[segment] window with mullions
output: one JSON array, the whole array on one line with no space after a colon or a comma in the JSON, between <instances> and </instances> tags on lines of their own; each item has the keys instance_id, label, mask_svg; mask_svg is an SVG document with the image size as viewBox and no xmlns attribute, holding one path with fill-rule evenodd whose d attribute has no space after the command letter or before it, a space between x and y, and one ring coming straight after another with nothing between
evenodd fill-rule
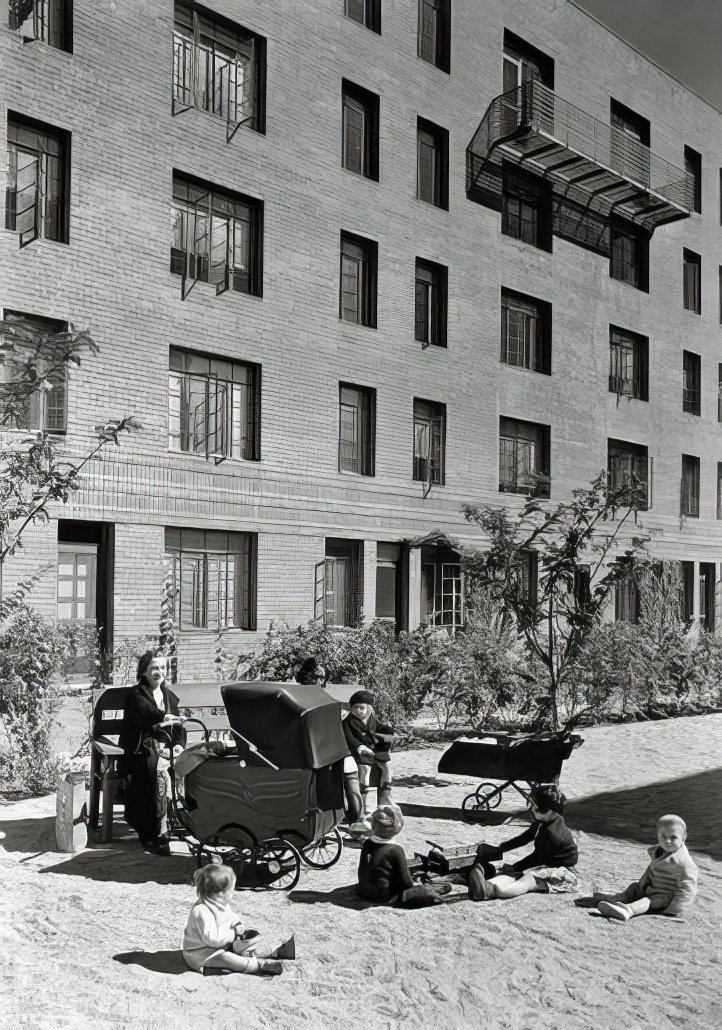
<instances>
[{"instance_id":1,"label":"window with mullions","mask_svg":"<svg viewBox=\"0 0 722 1030\"><path fill-rule=\"evenodd\" d=\"M165 528L165 550L171 573L174 605L174 621L180 630L216 630L236 628L249 630L256 629L256 563L257 541L256 534L193 529Z\"/></svg>"},{"instance_id":2,"label":"window with mullions","mask_svg":"<svg viewBox=\"0 0 722 1030\"><path fill-rule=\"evenodd\" d=\"M72 51L72 0L9 0L9 28L19 32L25 40L39 40L55 48Z\"/></svg>"},{"instance_id":3,"label":"window with mullions","mask_svg":"<svg viewBox=\"0 0 722 1030\"><path fill-rule=\"evenodd\" d=\"M175 174L173 180L171 272L182 276L185 282L203 281L216 285L218 293L227 289L262 296L261 264L262 202L242 196L223 192L209 185L193 182Z\"/></svg>"},{"instance_id":4,"label":"window with mullions","mask_svg":"<svg viewBox=\"0 0 722 1030\"><path fill-rule=\"evenodd\" d=\"M261 371L259 365L237 362L171 347L169 362L169 450L218 457L251 460L260 460L260 421Z\"/></svg>"},{"instance_id":5,"label":"window with mullions","mask_svg":"<svg viewBox=\"0 0 722 1030\"><path fill-rule=\"evenodd\" d=\"M683 411L697 416L701 416L701 359L700 355L687 351L683 351Z\"/></svg>"},{"instance_id":6,"label":"window with mullions","mask_svg":"<svg viewBox=\"0 0 722 1030\"><path fill-rule=\"evenodd\" d=\"M448 211L448 146L449 136L448 131L422 118L417 118L417 198Z\"/></svg>"},{"instance_id":7,"label":"window with mullions","mask_svg":"<svg viewBox=\"0 0 722 1030\"><path fill-rule=\"evenodd\" d=\"M342 165L348 170L374 180L378 180L378 132L379 100L378 96L343 79L342 91Z\"/></svg>"},{"instance_id":8,"label":"window with mullions","mask_svg":"<svg viewBox=\"0 0 722 1030\"><path fill-rule=\"evenodd\" d=\"M701 154L689 146L684 146L684 163L685 171L693 177L694 186L693 197L693 210L697 213L701 213L702 207L702 159Z\"/></svg>"},{"instance_id":9,"label":"window with mullions","mask_svg":"<svg viewBox=\"0 0 722 1030\"><path fill-rule=\"evenodd\" d=\"M611 246L609 271L610 277L646 292L649 290L648 275L649 235L645 232L623 223L612 220L611 228Z\"/></svg>"},{"instance_id":10,"label":"window with mullions","mask_svg":"<svg viewBox=\"0 0 722 1030\"><path fill-rule=\"evenodd\" d=\"M699 518L699 512L700 457L682 454L682 468L680 514L683 516Z\"/></svg>"},{"instance_id":11,"label":"window with mullions","mask_svg":"<svg viewBox=\"0 0 722 1030\"><path fill-rule=\"evenodd\" d=\"M248 124L257 131L264 133L263 100L265 53L265 40L260 36L191 4L176 2L174 7L173 60L173 92L174 112L194 107L222 118L232 125Z\"/></svg>"},{"instance_id":12,"label":"window with mullions","mask_svg":"<svg viewBox=\"0 0 722 1030\"><path fill-rule=\"evenodd\" d=\"M638 510L647 510L648 502L648 450L646 446L610 439L608 443L608 487L611 492L623 491Z\"/></svg>"},{"instance_id":13,"label":"window with mullions","mask_svg":"<svg viewBox=\"0 0 722 1030\"><path fill-rule=\"evenodd\" d=\"M344 6L345 16L350 19L355 21L373 31L379 34L381 33L381 0L344 0Z\"/></svg>"},{"instance_id":14,"label":"window with mullions","mask_svg":"<svg viewBox=\"0 0 722 1030\"><path fill-rule=\"evenodd\" d=\"M66 431L67 411L67 377L62 345L55 342L58 335L67 332L67 324L61 321L5 310L4 321L12 325L13 352L6 352L4 361L0 363L0 413L0 427L62 434ZM3 392L12 383L12 412L5 409L3 403ZM40 390L34 387L38 377L45 379L49 388ZM19 396L18 385L27 384L27 396Z\"/></svg>"},{"instance_id":15,"label":"window with mullions","mask_svg":"<svg viewBox=\"0 0 722 1030\"><path fill-rule=\"evenodd\" d=\"M462 570L457 555L454 560L424 560L422 553L421 574L421 623L431 626L445 627L453 631L463 625L464 617L463 609ZM450 559L455 557L449 553Z\"/></svg>"},{"instance_id":16,"label":"window with mullions","mask_svg":"<svg viewBox=\"0 0 722 1030\"><path fill-rule=\"evenodd\" d=\"M351 472L368 476L374 476L375 412L375 390L342 383L339 386L339 444L338 459L339 471Z\"/></svg>"},{"instance_id":17,"label":"window with mullions","mask_svg":"<svg viewBox=\"0 0 722 1030\"><path fill-rule=\"evenodd\" d=\"M356 626L361 619L363 607L363 544L357 541L327 538L325 546L325 558L315 566L314 618L321 620L327 625L338 626Z\"/></svg>"},{"instance_id":18,"label":"window with mullions","mask_svg":"<svg viewBox=\"0 0 722 1030\"><path fill-rule=\"evenodd\" d=\"M550 441L550 430L548 426L502 417L500 421L499 466L499 492L508 492L533 496L550 497L550 465L549 461Z\"/></svg>"},{"instance_id":19,"label":"window with mullions","mask_svg":"<svg viewBox=\"0 0 722 1030\"><path fill-rule=\"evenodd\" d=\"M534 177L518 173L504 165L502 177L502 216L501 225L502 233L535 247L549 251L552 251L551 214L551 192L545 184L534 179Z\"/></svg>"},{"instance_id":20,"label":"window with mullions","mask_svg":"<svg viewBox=\"0 0 722 1030\"><path fill-rule=\"evenodd\" d=\"M642 116L617 101L610 99L610 167L642 185L650 185L650 122Z\"/></svg>"},{"instance_id":21,"label":"window with mullions","mask_svg":"<svg viewBox=\"0 0 722 1030\"><path fill-rule=\"evenodd\" d=\"M57 618L63 619L81 620L95 625L96 616L97 544L58 543L57 589Z\"/></svg>"},{"instance_id":22,"label":"window with mullions","mask_svg":"<svg viewBox=\"0 0 722 1030\"><path fill-rule=\"evenodd\" d=\"M378 248L375 242L342 231L340 241L340 318L348 322L352 322L376 328L376 293L377 259Z\"/></svg>"},{"instance_id":23,"label":"window with mullions","mask_svg":"<svg viewBox=\"0 0 722 1030\"><path fill-rule=\"evenodd\" d=\"M551 305L533 298L502 289L501 294L501 362L545 374L551 374Z\"/></svg>"},{"instance_id":24,"label":"window with mullions","mask_svg":"<svg viewBox=\"0 0 722 1030\"><path fill-rule=\"evenodd\" d=\"M447 269L443 266L416 258L415 270L415 339L427 345L446 346L448 275Z\"/></svg>"},{"instance_id":25,"label":"window with mullions","mask_svg":"<svg viewBox=\"0 0 722 1030\"><path fill-rule=\"evenodd\" d=\"M68 243L68 204L70 137L69 133L12 115L8 119L8 144L9 166L6 193L6 228L18 233L21 247L39 238Z\"/></svg>"},{"instance_id":26,"label":"window with mullions","mask_svg":"<svg viewBox=\"0 0 722 1030\"><path fill-rule=\"evenodd\" d=\"M615 582L615 621L629 622L634 624L638 623L641 615L640 591L636 580L630 569L628 574Z\"/></svg>"},{"instance_id":27,"label":"window with mullions","mask_svg":"<svg viewBox=\"0 0 722 1030\"><path fill-rule=\"evenodd\" d=\"M450 69L450 44L451 0L419 0L418 56L442 70L448 73Z\"/></svg>"},{"instance_id":28,"label":"window with mullions","mask_svg":"<svg viewBox=\"0 0 722 1030\"><path fill-rule=\"evenodd\" d=\"M684 309L701 314L701 256L693 251L683 248L683 289Z\"/></svg>"},{"instance_id":29,"label":"window with mullions","mask_svg":"<svg viewBox=\"0 0 722 1030\"><path fill-rule=\"evenodd\" d=\"M621 396L648 401L648 342L647 338L633 332L610 326L610 350L609 391Z\"/></svg>"},{"instance_id":30,"label":"window with mullions","mask_svg":"<svg viewBox=\"0 0 722 1030\"><path fill-rule=\"evenodd\" d=\"M445 480L445 439L446 405L419 399L413 399L413 438L414 442L413 459L413 480L430 484L443 485Z\"/></svg>"}]
</instances>

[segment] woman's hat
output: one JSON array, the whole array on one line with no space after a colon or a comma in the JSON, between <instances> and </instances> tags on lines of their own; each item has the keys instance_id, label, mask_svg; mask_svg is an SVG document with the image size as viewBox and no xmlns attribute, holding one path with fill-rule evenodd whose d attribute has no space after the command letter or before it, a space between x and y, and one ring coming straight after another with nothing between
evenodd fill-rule
<instances>
[{"instance_id":1,"label":"woman's hat","mask_svg":"<svg viewBox=\"0 0 722 1030\"><path fill-rule=\"evenodd\" d=\"M360 689L352 694L349 700L349 705L353 706L357 704L364 704L373 705L373 695L368 691L364 689Z\"/></svg>"}]
</instances>

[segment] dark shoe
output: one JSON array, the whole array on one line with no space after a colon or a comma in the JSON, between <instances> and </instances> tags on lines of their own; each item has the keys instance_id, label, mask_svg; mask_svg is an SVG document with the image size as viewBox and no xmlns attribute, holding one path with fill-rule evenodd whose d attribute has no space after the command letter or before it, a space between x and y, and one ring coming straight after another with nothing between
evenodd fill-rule
<instances>
[{"instance_id":1,"label":"dark shoe","mask_svg":"<svg viewBox=\"0 0 722 1030\"><path fill-rule=\"evenodd\" d=\"M155 842L146 845L146 850L150 853L158 856L167 857L171 855L170 847L168 841L162 838L158 838Z\"/></svg>"},{"instance_id":2,"label":"dark shoe","mask_svg":"<svg viewBox=\"0 0 722 1030\"><path fill-rule=\"evenodd\" d=\"M472 867L469 876L469 898L473 901L487 900L493 896L493 889L486 880L482 868L476 865Z\"/></svg>"},{"instance_id":3,"label":"dark shoe","mask_svg":"<svg viewBox=\"0 0 722 1030\"><path fill-rule=\"evenodd\" d=\"M283 971L283 965L281 961L268 958L270 959L258 959L258 966L257 975L280 975Z\"/></svg>"},{"instance_id":4,"label":"dark shoe","mask_svg":"<svg viewBox=\"0 0 722 1030\"><path fill-rule=\"evenodd\" d=\"M295 943L295 937L293 934L287 941L273 951L271 957L275 959L286 959L291 960L296 958Z\"/></svg>"}]
</instances>

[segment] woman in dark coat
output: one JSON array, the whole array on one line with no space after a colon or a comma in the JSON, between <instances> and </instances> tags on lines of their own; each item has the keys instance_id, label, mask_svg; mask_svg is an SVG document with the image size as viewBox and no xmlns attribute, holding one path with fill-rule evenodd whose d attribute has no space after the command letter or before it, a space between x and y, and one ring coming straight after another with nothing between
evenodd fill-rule
<instances>
[{"instance_id":1,"label":"woman in dark coat","mask_svg":"<svg viewBox=\"0 0 722 1030\"><path fill-rule=\"evenodd\" d=\"M180 720L177 696L165 685L166 659L148 650L138 661L137 682L126 700L118 743L125 753L119 764L121 772L126 776L125 820L137 833L142 846L155 854L166 855L171 854L167 837L167 809L168 763L160 754L167 745L166 735L170 735L173 745L182 747L185 742L185 733ZM162 732L155 729L160 722L171 723Z\"/></svg>"}]
</instances>

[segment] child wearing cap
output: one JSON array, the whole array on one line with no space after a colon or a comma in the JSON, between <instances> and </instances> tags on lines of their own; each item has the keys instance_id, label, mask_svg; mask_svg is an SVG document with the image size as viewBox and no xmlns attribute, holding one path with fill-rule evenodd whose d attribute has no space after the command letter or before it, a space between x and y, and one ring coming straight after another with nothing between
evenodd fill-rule
<instances>
[{"instance_id":1,"label":"child wearing cap","mask_svg":"<svg viewBox=\"0 0 722 1030\"><path fill-rule=\"evenodd\" d=\"M373 695L365 689L358 689L349 699L350 710L343 720L344 735L352 757L344 766L344 777L349 809L349 820L352 825L357 825L365 818L366 796L374 784L377 788L377 804L389 803L391 782L390 745L393 738L393 727L378 721L373 708Z\"/></svg>"},{"instance_id":2,"label":"child wearing cap","mask_svg":"<svg viewBox=\"0 0 722 1030\"><path fill-rule=\"evenodd\" d=\"M698 870L686 847L687 828L684 820L677 815L669 814L661 817L657 824L657 844L648 849L650 861L641 878L631 884L621 893L612 895L596 893L594 899L598 910L603 917L624 921L651 911L680 919L686 914L696 896Z\"/></svg>"},{"instance_id":3,"label":"child wearing cap","mask_svg":"<svg viewBox=\"0 0 722 1030\"><path fill-rule=\"evenodd\" d=\"M383 904L406 908L419 908L441 903L441 895L451 892L450 883L415 884L410 874L405 852L401 845L393 842L393 837L397 836L403 827L403 818L400 810L395 804L380 804L371 816L371 834L365 841L361 850L358 872L357 893L365 899Z\"/></svg>"}]
</instances>

